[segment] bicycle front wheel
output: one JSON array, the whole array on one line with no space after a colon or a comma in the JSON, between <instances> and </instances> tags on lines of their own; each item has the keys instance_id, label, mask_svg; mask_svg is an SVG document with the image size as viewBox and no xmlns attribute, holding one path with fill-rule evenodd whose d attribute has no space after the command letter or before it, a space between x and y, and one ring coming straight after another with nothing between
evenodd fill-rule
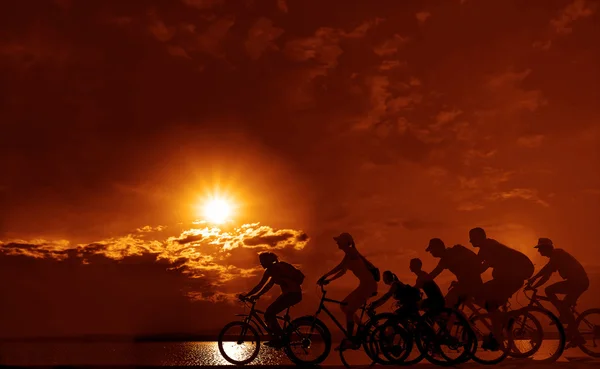
<instances>
[{"instance_id":1,"label":"bicycle front wheel","mask_svg":"<svg viewBox=\"0 0 600 369\"><path fill-rule=\"evenodd\" d=\"M423 315L417 326L415 341L419 350L424 356L426 360L436 365L445 366L452 366L468 361L473 351L475 337L473 332L466 319L460 313L453 309L446 308L436 312L429 312Z\"/></svg>"},{"instance_id":2,"label":"bicycle front wheel","mask_svg":"<svg viewBox=\"0 0 600 369\"><path fill-rule=\"evenodd\" d=\"M508 337L509 353L512 357L516 351L522 351L519 348L519 335L516 336L514 327L526 326L531 330L536 329L538 332L528 331L527 337L533 337L534 347L530 350L530 354L529 358L534 362L538 362L547 363L554 362L563 354L565 347L566 337L563 325L553 313L546 309L533 306L529 306L524 308L514 311L509 314L510 327ZM534 324L528 323L528 321L539 322Z\"/></svg>"},{"instance_id":3,"label":"bicycle front wheel","mask_svg":"<svg viewBox=\"0 0 600 369\"><path fill-rule=\"evenodd\" d=\"M258 356L260 348L260 337L254 327L247 323L239 321L228 323L221 331L218 337L218 347L221 354L225 360L234 365L244 365L250 363Z\"/></svg>"}]
</instances>

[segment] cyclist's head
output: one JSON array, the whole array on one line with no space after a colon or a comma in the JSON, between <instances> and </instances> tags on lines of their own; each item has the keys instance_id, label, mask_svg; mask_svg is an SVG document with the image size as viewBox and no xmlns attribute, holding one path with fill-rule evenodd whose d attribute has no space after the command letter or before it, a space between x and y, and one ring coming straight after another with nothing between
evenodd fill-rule
<instances>
[{"instance_id":1,"label":"cyclist's head","mask_svg":"<svg viewBox=\"0 0 600 369\"><path fill-rule=\"evenodd\" d=\"M437 257L441 257L446 248L444 242L439 238L432 238L429 242L428 246L426 249L426 251L430 252L432 256Z\"/></svg>"},{"instance_id":2,"label":"cyclist's head","mask_svg":"<svg viewBox=\"0 0 600 369\"><path fill-rule=\"evenodd\" d=\"M348 233L344 232L345 233L342 233L338 236L333 238L336 242L339 248L343 250L347 249L351 247L355 247L355 244L352 236Z\"/></svg>"},{"instance_id":3,"label":"cyclist's head","mask_svg":"<svg viewBox=\"0 0 600 369\"><path fill-rule=\"evenodd\" d=\"M470 243L475 247L480 247L484 243L487 238L487 236L483 228L477 227L472 229L469 232Z\"/></svg>"},{"instance_id":4,"label":"cyclist's head","mask_svg":"<svg viewBox=\"0 0 600 369\"><path fill-rule=\"evenodd\" d=\"M553 241L548 238L539 238L538 243L535 247L542 256L550 257L551 253L554 248Z\"/></svg>"},{"instance_id":5,"label":"cyclist's head","mask_svg":"<svg viewBox=\"0 0 600 369\"><path fill-rule=\"evenodd\" d=\"M385 284L390 285L393 283L398 281L398 279L396 275L392 272L388 270L385 270L383 274L383 280Z\"/></svg>"},{"instance_id":6,"label":"cyclist's head","mask_svg":"<svg viewBox=\"0 0 600 369\"><path fill-rule=\"evenodd\" d=\"M422 261L418 258L414 258L410 260L410 270L414 273L418 272L422 270Z\"/></svg>"},{"instance_id":7,"label":"cyclist's head","mask_svg":"<svg viewBox=\"0 0 600 369\"><path fill-rule=\"evenodd\" d=\"M265 269L274 264L278 261L278 257L273 253L269 252L264 252L260 254L259 255L259 259L261 266Z\"/></svg>"}]
</instances>

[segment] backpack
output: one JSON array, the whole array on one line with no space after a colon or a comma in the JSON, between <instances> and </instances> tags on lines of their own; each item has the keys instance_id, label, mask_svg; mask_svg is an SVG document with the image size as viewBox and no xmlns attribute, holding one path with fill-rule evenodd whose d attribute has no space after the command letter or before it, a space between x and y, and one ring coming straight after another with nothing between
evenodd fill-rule
<instances>
[{"instance_id":1,"label":"backpack","mask_svg":"<svg viewBox=\"0 0 600 369\"><path fill-rule=\"evenodd\" d=\"M408 304L415 303L421 300L421 294L419 290L409 285L405 284L401 282L395 282L399 284L395 292L394 298L400 302L404 304Z\"/></svg>"},{"instance_id":2,"label":"backpack","mask_svg":"<svg viewBox=\"0 0 600 369\"><path fill-rule=\"evenodd\" d=\"M280 267L281 267L284 274L287 277L296 283L300 285L302 284L305 278L305 275L298 269L292 265L288 263L284 262L279 262Z\"/></svg>"},{"instance_id":3,"label":"backpack","mask_svg":"<svg viewBox=\"0 0 600 369\"><path fill-rule=\"evenodd\" d=\"M380 274L380 270L376 267L363 256L359 253L360 256L363 261L373 276L374 280L377 282L379 282L381 278Z\"/></svg>"}]
</instances>

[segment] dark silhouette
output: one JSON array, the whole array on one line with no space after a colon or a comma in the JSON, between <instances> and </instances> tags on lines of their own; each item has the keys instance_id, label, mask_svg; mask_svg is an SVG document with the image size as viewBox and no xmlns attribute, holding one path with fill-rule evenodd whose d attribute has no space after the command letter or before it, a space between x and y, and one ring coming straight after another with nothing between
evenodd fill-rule
<instances>
[{"instance_id":1,"label":"dark silhouette","mask_svg":"<svg viewBox=\"0 0 600 369\"><path fill-rule=\"evenodd\" d=\"M354 313L371 297L377 294L377 288L378 270L363 256L358 251L352 236L348 233L342 233L334 239L338 246L345 254L343 259L340 264L324 275L318 280L318 284L323 285L341 277L349 270L359 279L359 286L346 297L341 305L341 309L346 316L348 337L353 337L354 328L354 324L360 324L360 318ZM345 340L339 348L343 348L352 343ZM330 279L326 278L333 275Z\"/></svg>"},{"instance_id":2,"label":"dark silhouette","mask_svg":"<svg viewBox=\"0 0 600 369\"><path fill-rule=\"evenodd\" d=\"M536 275L529 279L528 284L534 289L544 285L550 278L553 273L557 271L564 280L550 285L545 288L546 295L551 303L556 307L560 314L559 319L563 322L567 323L570 329L570 334L575 322L573 315L570 311L571 307L575 306L578 299L589 287L589 278L584 268L579 261L566 251L559 248L555 248L552 241L548 238L539 238L538 243L535 247L541 255L549 258L549 261ZM562 301L558 299L557 294L565 295ZM577 345L579 342L571 342L570 345ZM575 340L583 338L578 334Z\"/></svg>"},{"instance_id":3,"label":"dark silhouette","mask_svg":"<svg viewBox=\"0 0 600 369\"><path fill-rule=\"evenodd\" d=\"M415 288L423 291L427 297L421 303L421 308L428 310L432 310L437 311L445 307L445 299L439 287L429 274L422 270L422 260L415 258L411 259L409 268L417 277L415 284Z\"/></svg>"},{"instance_id":4,"label":"dark silhouette","mask_svg":"<svg viewBox=\"0 0 600 369\"><path fill-rule=\"evenodd\" d=\"M258 284L246 295L240 295L240 299L257 299L262 295L267 292L276 284L281 287L282 293L266 310L264 315L266 323L272 337L271 341L265 344L274 347L282 347L282 342L283 332L277 320L277 315L290 307L299 303L302 299L302 292L301 285L304 279L303 273L288 263L279 261L277 256L273 253L267 252L259 254L259 260L261 265L265 270L262 278Z\"/></svg>"},{"instance_id":5,"label":"dark silhouette","mask_svg":"<svg viewBox=\"0 0 600 369\"><path fill-rule=\"evenodd\" d=\"M426 250L431 253L433 257L441 258L435 269L429 274L432 280L436 278L440 273L447 269L456 276L458 282L454 288L449 291L445 298L447 306L454 307L459 304L459 300L465 297L473 297L478 296L483 285L480 270L480 261L476 254L462 245L456 245L447 249L442 239L434 238L429 241L429 244Z\"/></svg>"},{"instance_id":6,"label":"dark silhouette","mask_svg":"<svg viewBox=\"0 0 600 369\"><path fill-rule=\"evenodd\" d=\"M492 279L484 284L481 296L485 302L485 307L490 313L492 324L492 331L488 340L484 340L482 345L483 349L498 350L498 343L495 337L500 337L502 333L501 312L497 309L506 303L516 292L522 288L526 280L530 278L534 271L534 265L526 255L495 240L487 237L485 230L477 226L469 231L470 244L479 249L478 255L480 259L479 272L482 273L492 267Z\"/></svg>"},{"instance_id":7,"label":"dark silhouette","mask_svg":"<svg viewBox=\"0 0 600 369\"><path fill-rule=\"evenodd\" d=\"M375 301L369 306L369 310L374 310L386 302L393 297L401 306L396 311L396 313L403 315L415 313L418 309L418 304L421 299L419 290L407 284L402 283L395 274L388 270L383 273L383 280L386 285L390 286L389 290L382 297Z\"/></svg>"},{"instance_id":8,"label":"dark silhouette","mask_svg":"<svg viewBox=\"0 0 600 369\"><path fill-rule=\"evenodd\" d=\"M492 279L484 284L483 294L488 310L494 310L503 304L524 285L525 281L533 275L534 270L534 266L530 259L524 254L501 243L493 239L488 238L484 230L480 227L469 230L470 243L475 247L479 249L478 255L480 259L480 273L484 273L487 269L492 268Z\"/></svg>"}]
</instances>

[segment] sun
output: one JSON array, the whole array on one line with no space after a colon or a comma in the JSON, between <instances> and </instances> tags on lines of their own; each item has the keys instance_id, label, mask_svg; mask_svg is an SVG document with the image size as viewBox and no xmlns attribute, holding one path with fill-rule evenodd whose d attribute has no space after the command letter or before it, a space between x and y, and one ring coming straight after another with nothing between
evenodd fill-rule
<instances>
[{"instance_id":1,"label":"sun","mask_svg":"<svg viewBox=\"0 0 600 369\"><path fill-rule=\"evenodd\" d=\"M223 198L211 198L204 204L203 209L203 214L206 219L207 220L213 223L220 224L224 223L229 220L232 215L233 211L233 205L227 200Z\"/></svg>"}]
</instances>

